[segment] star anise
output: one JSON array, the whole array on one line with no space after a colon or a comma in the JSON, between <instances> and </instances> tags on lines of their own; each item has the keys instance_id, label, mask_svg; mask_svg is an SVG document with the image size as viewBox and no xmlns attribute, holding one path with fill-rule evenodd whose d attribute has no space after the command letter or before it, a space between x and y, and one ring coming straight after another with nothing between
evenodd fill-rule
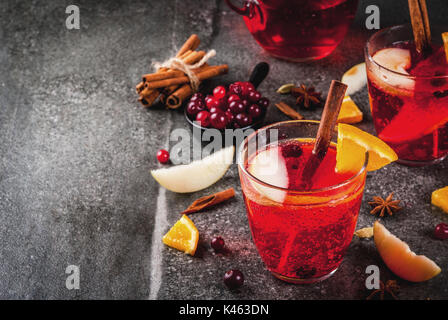
<instances>
[{"instance_id":1,"label":"star anise","mask_svg":"<svg viewBox=\"0 0 448 320\"><path fill-rule=\"evenodd\" d=\"M393 194L393 192L389 194L389 196L384 200L383 198L375 196L373 197L373 201L368 203L373 206L374 206L373 210L369 213L374 214L380 212L379 217L383 217L386 211L392 217L393 213L401 209L403 209L397 204L399 204L401 200L392 200Z\"/></svg>"},{"instance_id":2,"label":"star anise","mask_svg":"<svg viewBox=\"0 0 448 320\"><path fill-rule=\"evenodd\" d=\"M384 300L384 296L386 292L390 294L391 295L393 299L398 300L397 295L399 291L400 288L396 280L388 280L385 285L381 280L380 283L380 288L372 292L366 299L366 300L370 300L379 293L380 295L380 300Z\"/></svg>"},{"instance_id":3,"label":"star anise","mask_svg":"<svg viewBox=\"0 0 448 320\"><path fill-rule=\"evenodd\" d=\"M303 84L302 84L298 87L292 88L291 91L292 95L296 97L296 104L298 105L302 105L306 108L308 108L312 106L312 105L316 105L321 103L321 93L316 91L314 87L313 86L307 87Z\"/></svg>"}]
</instances>

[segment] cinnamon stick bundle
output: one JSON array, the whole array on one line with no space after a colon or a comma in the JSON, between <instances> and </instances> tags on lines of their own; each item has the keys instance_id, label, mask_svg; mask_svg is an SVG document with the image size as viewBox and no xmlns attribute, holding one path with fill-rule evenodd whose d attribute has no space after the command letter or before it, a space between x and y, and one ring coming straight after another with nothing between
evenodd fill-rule
<instances>
[{"instance_id":1,"label":"cinnamon stick bundle","mask_svg":"<svg viewBox=\"0 0 448 320\"><path fill-rule=\"evenodd\" d=\"M145 88L154 89L168 87L172 85L176 85L188 83L190 82L190 78L184 75L182 76L163 80L148 82L145 83ZM209 66L203 69L204 70L200 70L195 74L200 81L211 78L218 75L224 74L228 72L228 65L220 65L218 66Z\"/></svg>"},{"instance_id":2,"label":"cinnamon stick bundle","mask_svg":"<svg viewBox=\"0 0 448 320\"><path fill-rule=\"evenodd\" d=\"M190 83L190 78L181 70L163 67L152 73L143 75L142 80L136 87L136 91L139 96L139 100L144 107L152 106L158 99L168 107L173 109L177 108L194 93ZM200 39L194 34L187 39L175 56L182 60L185 65L192 66L201 61L206 54L206 51L196 51L200 43ZM200 82L209 78L223 74L228 72L228 65L210 66L204 62L201 66L192 70L190 69Z\"/></svg>"}]
</instances>

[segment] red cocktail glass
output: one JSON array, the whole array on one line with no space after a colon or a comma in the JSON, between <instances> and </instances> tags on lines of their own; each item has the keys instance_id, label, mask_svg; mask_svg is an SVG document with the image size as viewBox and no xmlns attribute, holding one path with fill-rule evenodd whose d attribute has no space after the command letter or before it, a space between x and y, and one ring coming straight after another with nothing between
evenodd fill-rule
<instances>
[{"instance_id":1,"label":"red cocktail glass","mask_svg":"<svg viewBox=\"0 0 448 320\"><path fill-rule=\"evenodd\" d=\"M326 279L336 271L341 262L353 236L362 199L366 176L365 165L359 172L343 174L335 173L336 155L336 145L332 143L324 159L313 177L311 189L307 190L300 189L302 184L301 178L303 169L312 152L319 123L315 121L287 121L264 127L250 136L241 144L238 156L240 178L253 240L264 263L275 276L286 281L296 283L309 283Z\"/></svg>"},{"instance_id":2,"label":"red cocktail glass","mask_svg":"<svg viewBox=\"0 0 448 320\"><path fill-rule=\"evenodd\" d=\"M442 31L448 30L436 27L432 28L433 39L432 50L424 55L416 53L411 26L402 25L381 30L373 35L367 43L365 50L369 95L373 120L377 134L384 141L396 152L399 158L398 162L416 167L441 161L448 153L448 66L440 35Z\"/></svg>"},{"instance_id":3,"label":"red cocktail glass","mask_svg":"<svg viewBox=\"0 0 448 320\"><path fill-rule=\"evenodd\" d=\"M323 58L331 53L343 39L354 17L356 11L358 0L254 0L246 1L241 9L233 5L230 0L226 0L229 6L235 11L242 15L248 29L260 46L273 56L297 62Z\"/></svg>"}]
</instances>

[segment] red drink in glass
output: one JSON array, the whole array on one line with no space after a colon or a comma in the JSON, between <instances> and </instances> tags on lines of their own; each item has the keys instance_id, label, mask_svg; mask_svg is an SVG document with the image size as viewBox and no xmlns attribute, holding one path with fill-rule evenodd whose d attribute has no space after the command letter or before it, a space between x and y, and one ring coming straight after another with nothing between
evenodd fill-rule
<instances>
[{"instance_id":1,"label":"red drink in glass","mask_svg":"<svg viewBox=\"0 0 448 320\"><path fill-rule=\"evenodd\" d=\"M343 39L354 17L356 11L358 0L267 0L247 1L245 9L237 9L227 0L231 8L242 14L247 27L257 42L268 52L277 57L295 61L303 61L323 58L331 53Z\"/></svg>"},{"instance_id":2,"label":"red drink in glass","mask_svg":"<svg viewBox=\"0 0 448 320\"><path fill-rule=\"evenodd\" d=\"M300 190L303 169L312 152L314 145L314 139L306 138L283 139L280 143L270 144L245 158L244 166L240 161L240 176L252 237L260 255L268 269L277 277L283 280L296 283L309 283L325 279L335 272L341 262L353 236L364 189L366 172L364 167L359 173L340 174L335 172L336 158L336 146L332 144L312 180L312 188L308 191ZM268 164L266 168L260 168L260 160ZM308 122L307 127L313 124ZM292 121L285 124L296 123Z\"/></svg>"},{"instance_id":3,"label":"red drink in glass","mask_svg":"<svg viewBox=\"0 0 448 320\"><path fill-rule=\"evenodd\" d=\"M397 154L401 163L415 166L428 164L440 161L448 154L448 66L443 46L433 43L432 51L425 55L417 54L413 41L400 39L407 39L406 35L413 37L409 27L399 26L384 30L376 34L369 40L366 50L367 71L370 102L373 120L378 136L390 146ZM390 67L399 65L395 70ZM392 59L397 61L391 64Z\"/></svg>"}]
</instances>

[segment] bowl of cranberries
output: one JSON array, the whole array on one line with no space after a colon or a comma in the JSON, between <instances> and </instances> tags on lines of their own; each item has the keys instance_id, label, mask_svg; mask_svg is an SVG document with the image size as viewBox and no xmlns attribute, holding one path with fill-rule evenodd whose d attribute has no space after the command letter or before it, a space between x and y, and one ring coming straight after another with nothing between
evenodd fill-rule
<instances>
[{"instance_id":1,"label":"bowl of cranberries","mask_svg":"<svg viewBox=\"0 0 448 320\"><path fill-rule=\"evenodd\" d=\"M200 93L196 93L192 96L185 109L185 115L187 120L191 125L201 129L213 128L218 130L231 129L240 129L257 128L261 126L269 104L269 100L261 95L252 82L239 82L231 83L228 87L221 85L215 87L212 94L206 95Z\"/></svg>"}]
</instances>

